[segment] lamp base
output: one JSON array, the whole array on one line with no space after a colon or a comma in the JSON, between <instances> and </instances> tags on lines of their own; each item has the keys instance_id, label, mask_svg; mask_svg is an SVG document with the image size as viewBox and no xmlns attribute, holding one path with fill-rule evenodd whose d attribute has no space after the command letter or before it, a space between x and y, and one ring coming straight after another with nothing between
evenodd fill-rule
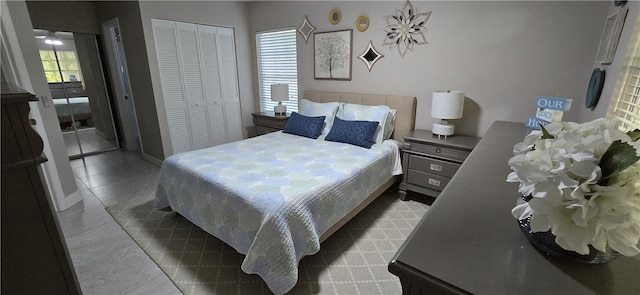
<instances>
[{"instance_id":1,"label":"lamp base","mask_svg":"<svg viewBox=\"0 0 640 295\"><path fill-rule=\"evenodd\" d=\"M452 136L454 133L455 125L444 122L440 122L442 123L434 123L432 127L432 133L435 135L441 136L445 136L445 140L447 136Z\"/></svg>"},{"instance_id":2,"label":"lamp base","mask_svg":"<svg viewBox=\"0 0 640 295\"><path fill-rule=\"evenodd\" d=\"M277 106L274 106L274 110L275 114L279 115L283 115L286 114L286 106L279 102Z\"/></svg>"}]
</instances>

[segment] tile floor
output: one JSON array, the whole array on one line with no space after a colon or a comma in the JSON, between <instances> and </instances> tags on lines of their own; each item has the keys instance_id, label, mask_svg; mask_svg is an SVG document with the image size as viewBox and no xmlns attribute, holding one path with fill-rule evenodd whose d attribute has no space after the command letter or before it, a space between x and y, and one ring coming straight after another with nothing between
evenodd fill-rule
<instances>
[{"instance_id":1,"label":"tile floor","mask_svg":"<svg viewBox=\"0 0 640 295\"><path fill-rule=\"evenodd\" d=\"M79 139L83 154L116 148L117 146L115 139L107 140L96 134L96 128L78 129L78 138L74 131L63 131L63 138L65 142L68 156L80 155L80 147L78 143Z\"/></svg>"},{"instance_id":2,"label":"tile floor","mask_svg":"<svg viewBox=\"0 0 640 295\"><path fill-rule=\"evenodd\" d=\"M182 294L161 270L122 229L104 208L142 194L149 194L154 191L160 168L145 161L137 154L119 151L112 151L106 153L89 156L84 159L72 160L71 164L77 185L83 196L83 201L58 214L59 220L83 294Z\"/></svg>"}]
</instances>

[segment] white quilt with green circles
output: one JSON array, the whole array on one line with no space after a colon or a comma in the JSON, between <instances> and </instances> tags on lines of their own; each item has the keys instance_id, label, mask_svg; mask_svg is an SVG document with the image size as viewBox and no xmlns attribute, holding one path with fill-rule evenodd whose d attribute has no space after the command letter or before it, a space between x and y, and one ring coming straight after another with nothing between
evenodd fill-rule
<instances>
[{"instance_id":1,"label":"white quilt with green circles","mask_svg":"<svg viewBox=\"0 0 640 295\"><path fill-rule=\"evenodd\" d=\"M298 278L298 263L302 257L317 253L320 248L319 237L330 227L352 210L381 185L390 178L399 159L396 145L376 144L369 149L347 144L317 140L278 132L205 149L174 155L163 161L154 207L158 209L173 210L246 256L242 265L242 271L260 275L274 294L282 294L294 287Z\"/></svg>"}]
</instances>

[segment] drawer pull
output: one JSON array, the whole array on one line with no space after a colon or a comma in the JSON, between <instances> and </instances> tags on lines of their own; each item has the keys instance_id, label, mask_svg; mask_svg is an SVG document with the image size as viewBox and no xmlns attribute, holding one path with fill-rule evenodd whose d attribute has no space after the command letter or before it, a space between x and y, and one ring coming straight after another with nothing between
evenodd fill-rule
<instances>
[{"instance_id":1,"label":"drawer pull","mask_svg":"<svg viewBox=\"0 0 640 295\"><path fill-rule=\"evenodd\" d=\"M443 168L443 166L438 164L431 163L430 166L430 170L435 171L441 172Z\"/></svg>"},{"instance_id":2,"label":"drawer pull","mask_svg":"<svg viewBox=\"0 0 640 295\"><path fill-rule=\"evenodd\" d=\"M431 178L430 177L428 181L429 185L432 185L440 187L440 180L435 179Z\"/></svg>"}]
</instances>

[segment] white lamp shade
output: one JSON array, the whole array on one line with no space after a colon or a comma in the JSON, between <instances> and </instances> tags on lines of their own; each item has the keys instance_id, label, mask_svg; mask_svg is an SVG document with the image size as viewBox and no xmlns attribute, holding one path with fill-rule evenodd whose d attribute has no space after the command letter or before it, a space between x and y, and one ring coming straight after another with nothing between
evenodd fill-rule
<instances>
[{"instance_id":1,"label":"white lamp shade","mask_svg":"<svg viewBox=\"0 0 640 295\"><path fill-rule=\"evenodd\" d=\"M287 101L289 98L289 85L287 84L273 84L269 87L271 87L271 100L274 101Z\"/></svg>"},{"instance_id":2,"label":"white lamp shade","mask_svg":"<svg viewBox=\"0 0 640 295\"><path fill-rule=\"evenodd\" d=\"M434 91L432 98L432 106L431 115L433 118L444 119L457 119L462 118L463 112L464 101L465 95L463 91Z\"/></svg>"}]
</instances>

